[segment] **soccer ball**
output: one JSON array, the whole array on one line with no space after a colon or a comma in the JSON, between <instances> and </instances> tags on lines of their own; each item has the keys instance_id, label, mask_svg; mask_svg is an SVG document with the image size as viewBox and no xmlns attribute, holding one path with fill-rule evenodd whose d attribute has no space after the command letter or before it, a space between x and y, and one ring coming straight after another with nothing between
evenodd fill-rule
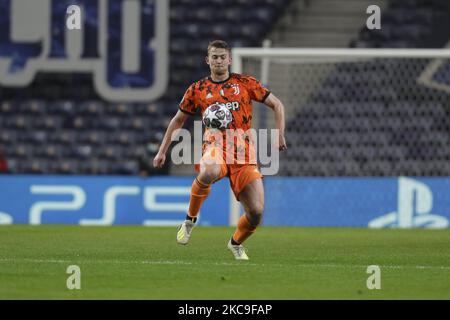
<instances>
[{"instance_id":1,"label":"soccer ball","mask_svg":"<svg viewBox=\"0 0 450 320\"><path fill-rule=\"evenodd\" d=\"M209 106L205 111L203 115L203 123L207 128L212 129L221 129L219 130L227 129L231 123L233 119L231 111L224 104L220 103L216 103Z\"/></svg>"}]
</instances>

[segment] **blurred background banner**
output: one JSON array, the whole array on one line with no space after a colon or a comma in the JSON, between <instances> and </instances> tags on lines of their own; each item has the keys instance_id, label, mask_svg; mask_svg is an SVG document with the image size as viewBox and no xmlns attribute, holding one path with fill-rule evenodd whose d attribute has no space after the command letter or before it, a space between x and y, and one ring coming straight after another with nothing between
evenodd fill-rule
<instances>
[{"instance_id":1,"label":"blurred background banner","mask_svg":"<svg viewBox=\"0 0 450 320\"><path fill-rule=\"evenodd\" d=\"M0 224L62 224L99 225L127 224L142 225L177 225L184 220L188 208L190 189L193 177L154 177L147 179L117 176L101 177L82 176L74 177L52 176L14 176L14 177L0 177ZM228 215L229 193L228 180L216 183L209 200L202 209L199 223L205 225L228 225Z\"/></svg>"},{"instance_id":2,"label":"blurred background banner","mask_svg":"<svg viewBox=\"0 0 450 320\"><path fill-rule=\"evenodd\" d=\"M273 178L265 179L267 188L265 221L265 225L320 226L368 227L379 228L391 227L410 228L421 227L428 228L447 228L450 215L450 200L447 195L450 189L450 179L446 178L377 178L373 177L347 178Z\"/></svg>"},{"instance_id":3,"label":"blurred background banner","mask_svg":"<svg viewBox=\"0 0 450 320\"><path fill-rule=\"evenodd\" d=\"M39 72L55 72L64 74L81 73L92 74L96 92L104 99L110 101L147 101L159 98L166 91L168 75L168 1L160 0L138 0L134 1L112 0L70 0L36 0L32 1L14 0L1 0L0 5L1 18L0 23L0 84L12 87L21 87L30 86ZM68 28L71 16L68 8L73 5L79 6L79 25L77 29Z\"/></svg>"},{"instance_id":4,"label":"blurred background banner","mask_svg":"<svg viewBox=\"0 0 450 320\"><path fill-rule=\"evenodd\" d=\"M264 179L266 190L266 209L264 217L264 225L279 226L329 226L382 228L389 227L412 228L447 228L450 217L450 199L448 195L450 188L450 178L323 178L269 177ZM147 179L131 177L91 177L87 176L71 177L45 176L37 178L33 176L18 176L14 177L1 177L0 182L0 224L61 224L106 225L121 224L174 226L183 221L188 207L190 187L193 177L155 177ZM232 225L232 196L226 179L215 184L212 192L201 211L199 225Z\"/></svg>"}]
</instances>

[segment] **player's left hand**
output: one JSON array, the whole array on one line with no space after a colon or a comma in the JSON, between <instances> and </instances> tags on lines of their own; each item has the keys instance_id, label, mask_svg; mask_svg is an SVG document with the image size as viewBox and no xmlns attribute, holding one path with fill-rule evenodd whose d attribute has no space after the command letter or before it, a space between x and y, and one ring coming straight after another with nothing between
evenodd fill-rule
<instances>
[{"instance_id":1,"label":"player's left hand","mask_svg":"<svg viewBox=\"0 0 450 320\"><path fill-rule=\"evenodd\" d=\"M279 137L279 150L282 151L287 150L287 147L284 135L280 134Z\"/></svg>"}]
</instances>

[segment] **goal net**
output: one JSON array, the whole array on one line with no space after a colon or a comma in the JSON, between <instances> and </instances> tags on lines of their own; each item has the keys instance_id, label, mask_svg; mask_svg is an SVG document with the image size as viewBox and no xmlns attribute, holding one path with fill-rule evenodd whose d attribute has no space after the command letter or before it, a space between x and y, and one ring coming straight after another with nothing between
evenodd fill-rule
<instances>
[{"instance_id":1,"label":"goal net","mask_svg":"<svg viewBox=\"0 0 450 320\"><path fill-rule=\"evenodd\" d=\"M233 52L233 72L251 74L258 78L284 103L286 112L286 137L289 150L280 154L280 175L291 176L397 176L402 175L431 176L450 175L450 82L450 49L294 49L272 48L236 48ZM274 128L274 118L270 109L255 105L253 122L254 128Z\"/></svg>"}]
</instances>

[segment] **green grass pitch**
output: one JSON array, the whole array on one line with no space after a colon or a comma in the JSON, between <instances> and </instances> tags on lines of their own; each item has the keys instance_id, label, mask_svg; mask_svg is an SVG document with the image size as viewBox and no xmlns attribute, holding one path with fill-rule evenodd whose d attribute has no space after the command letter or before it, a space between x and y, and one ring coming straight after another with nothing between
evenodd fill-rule
<instances>
[{"instance_id":1,"label":"green grass pitch","mask_svg":"<svg viewBox=\"0 0 450 320\"><path fill-rule=\"evenodd\" d=\"M251 261L235 261L225 246L234 229L230 227L195 227L188 246L180 246L175 242L176 227L115 226L111 227L50 226L28 226L14 225L0 227L0 299L250 299L450 299L450 232L446 230L381 230L342 228L261 227L245 244ZM66 286L67 275L66 270L69 265L78 265L81 270L81 290L69 290ZM368 289L366 284L369 276L366 269L370 265L379 265L381 272L381 289Z\"/></svg>"}]
</instances>

